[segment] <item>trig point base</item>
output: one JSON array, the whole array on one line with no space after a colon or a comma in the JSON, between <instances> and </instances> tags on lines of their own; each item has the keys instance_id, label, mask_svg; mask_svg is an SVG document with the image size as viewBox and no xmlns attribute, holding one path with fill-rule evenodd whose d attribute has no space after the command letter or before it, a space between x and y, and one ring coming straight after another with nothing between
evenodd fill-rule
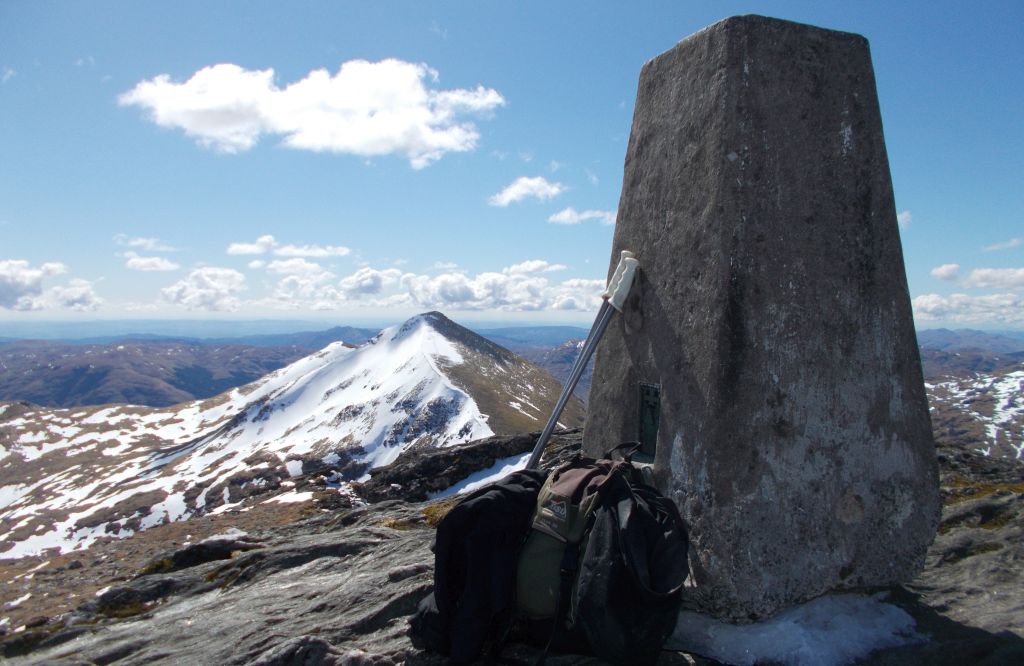
<instances>
[{"instance_id":1,"label":"trig point base","mask_svg":"<svg viewBox=\"0 0 1024 666\"><path fill-rule=\"evenodd\" d=\"M642 269L621 317L614 318L598 350L584 441L591 455L628 440L644 440L659 487L675 499L690 527L695 588L688 595L702 611L733 620L755 619L834 589L885 586L912 578L921 568L939 516L937 469L869 49L864 37L761 17L747 16L726 19L688 38L644 66L640 78L612 254L612 269L622 249L632 250Z\"/></svg>"}]
</instances>

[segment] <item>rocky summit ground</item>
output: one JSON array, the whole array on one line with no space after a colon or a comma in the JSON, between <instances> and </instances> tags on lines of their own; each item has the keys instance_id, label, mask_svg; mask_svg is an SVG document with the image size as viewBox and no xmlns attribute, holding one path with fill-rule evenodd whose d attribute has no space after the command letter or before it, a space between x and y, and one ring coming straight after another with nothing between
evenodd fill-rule
<instances>
[{"instance_id":1,"label":"rocky summit ground","mask_svg":"<svg viewBox=\"0 0 1024 666\"><path fill-rule=\"evenodd\" d=\"M441 461L425 452L379 473L361 491L371 500L387 488L395 499L371 502L333 492L315 476L299 480L300 487L314 491L309 502L284 504L257 497L239 511L158 527L124 540L99 543L84 551L47 559L31 558L3 562L3 657L13 664L319 664L440 664L444 660L414 648L407 634L408 618L431 587L433 558L429 548L435 522L449 501L425 501L434 487L451 483L476 469L485 469L514 450L529 451L535 437L495 437L462 446L462 451ZM1024 664L1024 477L1019 466L963 450L939 450L945 506L942 524L923 573L908 586L890 591L890 600L914 616L925 643L876 652L864 664ZM580 433L557 436L547 461L564 460L579 448ZM503 655L509 663L535 663L538 650L514 643ZM660 664L715 664L701 656L664 652ZM560 654L548 660L553 664L593 664L593 658Z\"/></svg>"}]
</instances>

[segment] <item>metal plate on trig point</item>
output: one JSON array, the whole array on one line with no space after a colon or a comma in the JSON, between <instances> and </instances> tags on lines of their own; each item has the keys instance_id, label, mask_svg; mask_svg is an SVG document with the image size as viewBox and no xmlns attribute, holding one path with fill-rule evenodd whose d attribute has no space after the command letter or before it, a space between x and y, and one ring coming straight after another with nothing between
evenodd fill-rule
<instances>
[{"instance_id":1,"label":"metal plate on trig point","mask_svg":"<svg viewBox=\"0 0 1024 666\"><path fill-rule=\"evenodd\" d=\"M657 434L660 422L660 394L661 388L660 384L639 383L639 392L638 439L641 444L640 453L645 457L654 458L656 453Z\"/></svg>"}]
</instances>

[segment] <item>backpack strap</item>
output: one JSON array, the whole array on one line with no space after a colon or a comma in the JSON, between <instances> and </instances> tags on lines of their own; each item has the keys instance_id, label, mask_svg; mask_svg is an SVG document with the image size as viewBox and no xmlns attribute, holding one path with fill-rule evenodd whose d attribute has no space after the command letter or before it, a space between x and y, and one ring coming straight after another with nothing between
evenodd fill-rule
<instances>
[{"instance_id":1,"label":"backpack strap","mask_svg":"<svg viewBox=\"0 0 1024 666\"><path fill-rule=\"evenodd\" d=\"M628 463L632 463L632 456L641 449L642 443L638 441L629 441L620 444L605 452L603 458L614 460L621 460Z\"/></svg>"},{"instance_id":2,"label":"backpack strap","mask_svg":"<svg viewBox=\"0 0 1024 666\"><path fill-rule=\"evenodd\" d=\"M556 600L555 613L552 619L551 630L542 654L536 663L536 666L543 666L568 612L571 604L572 589L576 578L580 547L580 542L571 542L566 545L560 567L560 584L558 596Z\"/></svg>"}]
</instances>

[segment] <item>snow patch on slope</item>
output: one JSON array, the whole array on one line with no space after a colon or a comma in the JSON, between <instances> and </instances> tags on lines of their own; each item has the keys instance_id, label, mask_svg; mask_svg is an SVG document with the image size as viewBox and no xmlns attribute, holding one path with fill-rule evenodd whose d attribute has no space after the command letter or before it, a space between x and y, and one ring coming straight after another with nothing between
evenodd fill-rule
<instances>
[{"instance_id":1,"label":"snow patch on slope","mask_svg":"<svg viewBox=\"0 0 1024 666\"><path fill-rule=\"evenodd\" d=\"M1024 459L1024 369L999 375L977 375L968 379L953 379L928 386L933 402L938 399L969 415L984 427L986 441L975 450L985 455L991 455L998 449L1018 460Z\"/></svg>"}]
</instances>

